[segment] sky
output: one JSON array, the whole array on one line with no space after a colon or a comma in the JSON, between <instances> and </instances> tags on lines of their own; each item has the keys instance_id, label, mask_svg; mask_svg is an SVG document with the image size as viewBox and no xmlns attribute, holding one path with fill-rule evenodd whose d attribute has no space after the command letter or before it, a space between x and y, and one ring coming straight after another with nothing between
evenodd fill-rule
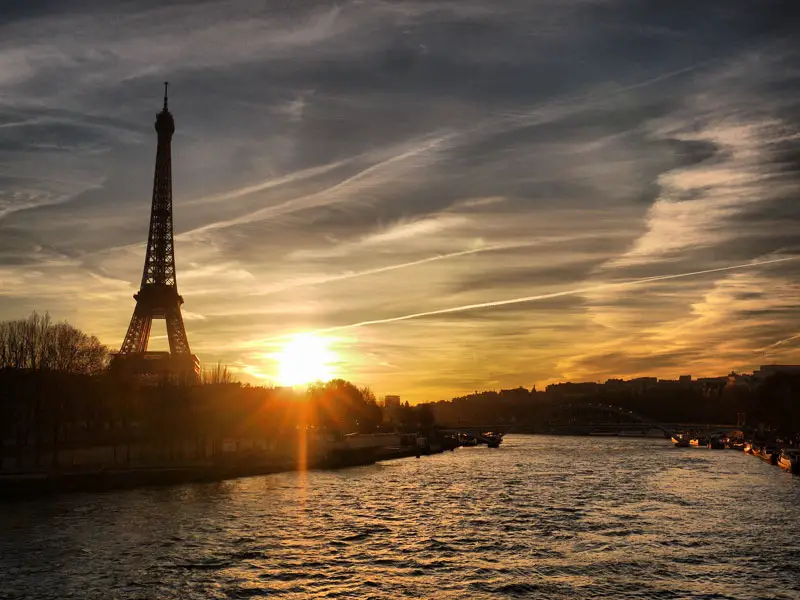
<instances>
[{"instance_id":1,"label":"sky","mask_svg":"<svg viewBox=\"0 0 800 600\"><path fill-rule=\"evenodd\" d=\"M82 328L117 350L128 326L144 260L156 143L153 125L166 79L176 126L172 152L176 266L189 343L204 364L224 363L244 381L276 385L285 353L325 355L326 372L413 402L446 398L479 390L648 375L670 378L749 372L760 364L800 362L798 311L800 259L800 50L800 4L794 0L489 0L113 2L29 0L0 3L0 319L21 318L35 309ZM151 349L166 348L164 322L155 322Z\"/></svg>"}]
</instances>

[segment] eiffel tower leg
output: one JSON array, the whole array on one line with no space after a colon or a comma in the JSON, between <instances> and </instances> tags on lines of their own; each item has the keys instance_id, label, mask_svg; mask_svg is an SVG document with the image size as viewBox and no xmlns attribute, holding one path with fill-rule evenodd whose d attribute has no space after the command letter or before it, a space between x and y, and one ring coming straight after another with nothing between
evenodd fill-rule
<instances>
[{"instance_id":1,"label":"eiffel tower leg","mask_svg":"<svg viewBox=\"0 0 800 600\"><path fill-rule=\"evenodd\" d=\"M140 314L138 303L130 322L129 327L122 345L120 352L122 354L143 353L147 351L148 342L152 323L152 318L150 315Z\"/></svg>"},{"instance_id":2,"label":"eiffel tower leg","mask_svg":"<svg viewBox=\"0 0 800 600\"><path fill-rule=\"evenodd\" d=\"M165 317L166 323L167 333L171 354L179 354L190 355L191 353L180 308L177 304L176 306L167 308Z\"/></svg>"}]
</instances>

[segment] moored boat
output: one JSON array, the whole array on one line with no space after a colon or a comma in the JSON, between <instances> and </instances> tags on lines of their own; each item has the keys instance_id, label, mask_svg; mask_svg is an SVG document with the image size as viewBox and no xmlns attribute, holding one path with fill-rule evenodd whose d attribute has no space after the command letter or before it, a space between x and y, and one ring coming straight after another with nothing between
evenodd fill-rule
<instances>
[{"instance_id":1,"label":"moored boat","mask_svg":"<svg viewBox=\"0 0 800 600\"><path fill-rule=\"evenodd\" d=\"M762 446L758 451L757 455L763 460L773 465L778 465L778 452L777 448L770 446Z\"/></svg>"},{"instance_id":2,"label":"moored boat","mask_svg":"<svg viewBox=\"0 0 800 600\"><path fill-rule=\"evenodd\" d=\"M503 440L503 434L497 434L488 432L483 434L482 438L486 441L487 447L492 448L498 448Z\"/></svg>"},{"instance_id":3,"label":"moored boat","mask_svg":"<svg viewBox=\"0 0 800 600\"><path fill-rule=\"evenodd\" d=\"M682 434L676 434L671 437L671 440L676 447L688 447L690 442L688 438Z\"/></svg>"},{"instance_id":4,"label":"moored boat","mask_svg":"<svg viewBox=\"0 0 800 600\"><path fill-rule=\"evenodd\" d=\"M709 439L707 443L707 447L711 449L725 449L726 446L727 438L717 435L712 435Z\"/></svg>"},{"instance_id":5,"label":"moored boat","mask_svg":"<svg viewBox=\"0 0 800 600\"><path fill-rule=\"evenodd\" d=\"M792 448L784 448L778 453L777 463L780 467L795 474L800 474L800 449Z\"/></svg>"},{"instance_id":6,"label":"moored boat","mask_svg":"<svg viewBox=\"0 0 800 600\"><path fill-rule=\"evenodd\" d=\"M478 440L473 436L469 434L465 433L458 433L458 439L461 446L469 447L473 447L478 445Z\"/></svg>"}]
</instances>

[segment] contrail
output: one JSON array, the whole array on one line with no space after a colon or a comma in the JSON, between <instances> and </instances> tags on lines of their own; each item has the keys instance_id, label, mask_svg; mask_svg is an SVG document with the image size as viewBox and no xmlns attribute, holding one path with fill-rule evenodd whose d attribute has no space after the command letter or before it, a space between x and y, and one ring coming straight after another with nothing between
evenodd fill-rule
<instances>
[{"instance_id":1,"label":"contrail","mask_svg":"<svg viewBox=\"0 0 800 600\"><path fill-rule=\"evenodd\" d=\"M489 245L453 252L434 255L407 262L388 265L360 271L354 271L293 282L281 287L261 292L253 292L248 296L263 296L301 287L319 285L388 272L459 257L482 253L527 248L538 246L551 242L567 241L574 238L563 236L543 239L534 242L526 242L506 244Z\"/></svg>"},{"instance_id":2,"label":"contrail","mask_svg":"<svg viewBox=\"0 0 800 600\"><path fill-rule=\"evenodd\" d=\"M248 195L277 187L300 180L311 179L319 175L327 173L345 165L347 161L341 160L319 166L301 170L270 179L254 184L230 190L223 192L186 201L182 204L185 206L211 203L236 199Z\"/></svg>"},{"instance_id":3,"label":"contrail","mask_svg":"<svg viewBox=\"0 0 800 600\"><path fill-rule=\"evenodd\" d=\"M446 133L433 137L429 137L422 141L415 144L409 149L374 163L341 181L321 190L289 199L277 204L268 206L234 218L206 224L181 233L176 237L183 238L196 234L218 229L223 229L271 217L280 216L302 210L321 207L343 201L335 199L345 197L342 193L351 185L356 184L385 169L395 164L436 149L455 136L451 133Z\"/></svg>"},{"instance_id":4,"label":"contrail","mask_svg":"<svg viewBox=\"0 0 800 600\"><path fill-rule=\"evenodd\" d=\"M607 283L544 294L464 305L409 314L393 317L363 321L355 323L315 330L308 333L317 334L338 331L374 325L384 324L432 316L517 304L526 303L602 290L617 288L622 288L666 280L698 276L707 274L737 270L797 260L800 256L793 256L762 261L746 263L690 272L655 276L645 278L614 283ZM286 335L268 339L266 341L284 339L291 336Z\"/></svg>"},{"instance_id":5,"label":"contrail","mask_svg":"<svg viewBox=\"0 0 800 600\"><path fill-rule=\"evenodd\" d=\"M762 352L766 353L769 350L800 338L800 334L796 334L786 338L782 339L763 348Z\"/></svg>"},{"instance_id":6,"label":"contrail","mask_svg":"<svg viewBox=\"0 0 800 600\"><path fill-rule=\"evenodd\" d=\"M304 280L265 292L255 292L248 295L255 296L261 296L306 286L320 285L402 269L448 259L486 252L511 249L516 249L529 246L534 244L510 244L504 245L487 246L431 256L408 262L390 265L359 271L347 272L334 275Z\"/></svg>"}]
</instances>

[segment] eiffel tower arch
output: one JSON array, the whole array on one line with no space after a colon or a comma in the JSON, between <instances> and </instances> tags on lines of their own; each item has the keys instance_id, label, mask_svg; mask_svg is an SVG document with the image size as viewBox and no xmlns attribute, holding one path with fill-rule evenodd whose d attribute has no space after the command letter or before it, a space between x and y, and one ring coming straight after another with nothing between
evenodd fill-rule
<instances>
[{"instance_id":1,"label":"eiffel tower arch","mask_svg":"<svg viewBox=\"0 0 800 600\"><path fill-rule=\"evenodd\" d=\"M157 114L155 125L158 138L148 242L140 288L134 296L136 305L120 351L112 357L112 368L135 374L168 376L197 381L199 372L199 360L191 352L180 309L184 299L178 294L174 254L171 163L171 142L175 129L174 119L168 109L167 86L166 82L163 110ZM170 352L148 352L148 344L153 319L165 319Z\"/></svg>"}]
</instances>

